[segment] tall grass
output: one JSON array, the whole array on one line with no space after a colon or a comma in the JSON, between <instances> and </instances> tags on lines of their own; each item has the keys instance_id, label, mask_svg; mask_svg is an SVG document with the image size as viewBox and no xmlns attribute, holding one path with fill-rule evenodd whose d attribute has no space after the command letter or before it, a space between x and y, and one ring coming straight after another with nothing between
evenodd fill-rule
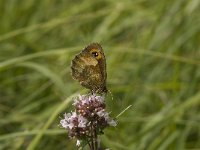
<instances>
[{"instance_id":1,"label":"tall grass","mask_svg":"<svg viewBox=\"0 0 200 150\"><path fill-rule=\"evenodd\" d=\"M116 128L107 129L101 139L104 146L116 150L155 150L174 149L178 150L187 149L200 149L200 48L200 0L127 0L122 1L118 0L97 1L89 0L82 1L78 0L73 1L39 0L0 0L0 7L0 118L0 149L64 149L71 150L75 149L75 141L68 139L65 130L58 126L60 118L64 112L69 112L71 108L71 101L73 96L80 92L86 93L80 85L70 77L70 62L74 55L79 52L88 44L92 42L101 42L107 59L108 87L112 92L113 100L109 94L107 100L108 109L112 111L112 115L116 116L129 105L134 105L120 117Z\"/></svg>"}]
</instances>

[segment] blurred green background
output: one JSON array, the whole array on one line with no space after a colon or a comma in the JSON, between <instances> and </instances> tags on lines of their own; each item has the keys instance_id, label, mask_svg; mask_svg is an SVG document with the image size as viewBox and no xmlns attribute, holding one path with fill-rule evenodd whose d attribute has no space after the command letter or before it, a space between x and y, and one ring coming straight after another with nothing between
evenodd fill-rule
<instances>
[{"instance_id":1,"label":"blurred green background","mask_svg":"<svg viewBox=\"0 0 200 150\"><path fill-rule=\"evenodd\" d=\"M87 0L59 0L0 0L0 127L0 149L34 149L43 150L64 149L71 150L76 149L74 140L69 140L66 131L58 126L64 112L69 112L73 109L71 105L73 96L80 92L87 93L70 75L70 63L75 54L80 52L85 46L92 42L100 42L103 48L107 59L108 87L112 93L113 97L108 93L107 100L107 109L112 112L112 117L116 116L128 106L133 105L119 119L117 128L109 128L105 130L105 134L100 137L103 145L113 150L184 150L200 149L200 0L194 0Z\"/></svg>"}]
</instances>

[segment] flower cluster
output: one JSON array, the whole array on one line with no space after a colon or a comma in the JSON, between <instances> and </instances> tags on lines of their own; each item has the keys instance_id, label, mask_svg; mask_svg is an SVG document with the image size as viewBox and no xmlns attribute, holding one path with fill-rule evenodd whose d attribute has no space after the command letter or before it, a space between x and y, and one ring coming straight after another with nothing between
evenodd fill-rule
<instances>
[{"instance_id":1,"label":"flower cluster","mask_svg":"<svg viewBox=\"0 0 200 150\"><path fill-rule=\"evenodd\" d=\"M95 94L92 94L88 95L80 95L79 97L75 98L73 105L75 106L75 112L67 113L69 114L64 114L64 119L61 120L60 123L64 128L68 130L69 136L71 138L77 138L78 140L78 145L79 143L80 145L79 140L86 140L87 138L87 141L93 140L93 138L102 133L103 133L103 129L109 126L116 126L116 121L115 121L110 117L108 112L105 109L105 103L104 98L103 96L99 96Z\"/></svg>"},{"instance_id":2,"label":"flower cluster","mask_svg":"<svg viewBox=\"0 0 200 150\"><path fill-rule=\"evenodd\" d=\"M76 138L80 138L84 137L87 133L88 130L86 125L87 123L87 119L86 119L82 116L81 115L77 115L77 113L75 112L71 112L73 113L64 114L64 120L63 118L60 122L62 126L63 127L67 129L69 133L69 137L71 138L76 137Z\"/></svg>"}]
</instances>

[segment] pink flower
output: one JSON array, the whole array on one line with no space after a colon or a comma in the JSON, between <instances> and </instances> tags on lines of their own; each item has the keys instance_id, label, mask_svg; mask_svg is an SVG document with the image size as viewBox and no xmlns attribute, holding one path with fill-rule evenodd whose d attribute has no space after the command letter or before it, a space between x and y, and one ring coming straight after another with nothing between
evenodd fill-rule
<instances>
[{"instance_id":1,"label":"pink flower","mask_svg":"<svg viewBox=\"0 0 200 150\"><path fill-rule=\"evenodd\" d=\"M95 94L91 94L89 95L80 95L74 99L74 103L73 104L75 107L75 111L70 113L64 114L64 119L61 120L60 123L62 127L68 130L69 137L72 138L77 138L77 146L80 145L80 141L87 139L91 139L91 132L95 132L90 130L95 130L97 134L101 134L103 133L103 129L109 126L116 126L117 124L115 120L111 118L105 108L105 103L104 98L103 96L99 96Z\"/></svg>"}]
</instances>

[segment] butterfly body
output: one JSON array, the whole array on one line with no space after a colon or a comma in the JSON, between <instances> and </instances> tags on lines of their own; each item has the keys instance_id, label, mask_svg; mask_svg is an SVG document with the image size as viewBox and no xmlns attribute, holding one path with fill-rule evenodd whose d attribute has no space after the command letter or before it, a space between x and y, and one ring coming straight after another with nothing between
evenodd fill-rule
<instances>
[{"instance_id":1,"label":"butterfly body","mask_svg":"<svg viewBox=\"0 0 200 150\"><path fill-rule=\"evenodd\" d=\"M92 43L85 48L78 54L75 57L72 61L71 67L72 73L72 77L76 80L84 87L91 90L92 93L105 93L107 92L106 83L107 74L106 71L106 61L104 53L102 48L100 44L96 43Z\"/></svg>"}]
</instances>

